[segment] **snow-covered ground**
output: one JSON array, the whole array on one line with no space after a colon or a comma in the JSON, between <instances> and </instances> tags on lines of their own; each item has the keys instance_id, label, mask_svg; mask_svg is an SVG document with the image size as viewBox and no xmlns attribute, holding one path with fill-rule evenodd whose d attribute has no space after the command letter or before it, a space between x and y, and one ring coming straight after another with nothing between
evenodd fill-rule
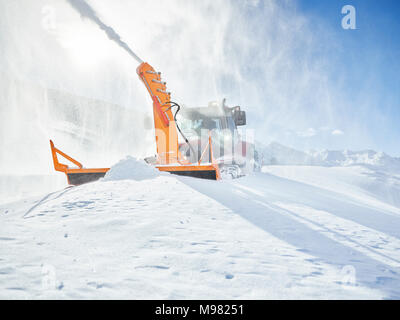
<instances>
[{"instance_id":1,"label":"snow-covered ground","mask_svg":"<svg viewBox=\"0 0 400 320\"><path fill-rule=\"evenodd\" d=\"M77 187L67 188L38 197L0 205L0 298L69 299L76 298L165 299L274 299L345 299L400 298L400 228L399 175L386 173L385 178L371 168L357 166L343 167L267 166L260 172L236 180L212 181L154 173L132 158L121 162L101 181ZM124 180L123 167L133 173Z\"/></svg>"}]
</instances>

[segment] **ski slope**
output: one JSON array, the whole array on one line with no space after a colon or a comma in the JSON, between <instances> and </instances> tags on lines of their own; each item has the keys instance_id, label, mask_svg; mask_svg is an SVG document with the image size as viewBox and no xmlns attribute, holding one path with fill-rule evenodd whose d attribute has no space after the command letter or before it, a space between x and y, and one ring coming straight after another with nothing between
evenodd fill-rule
<instances>
[{"instance_id":1,"label":"ski slope","mask_svg":"<svg viewBox=\"0 0 400 320\"><path fill-rule=\"evenodd\" d=\"M25 298L42 299L334 299L400 299L400 207L397 201L399 177L393 174L390 181L368 175L359 167L333 168L328 167L272 166L264 167L262 172L235 180L211 181L156 173L133 159L127 159L114 166L104 180L82 186L67 188L38 197L0 205L0 298L7 299ZM388 194L376 192L386 187Z\"/></svg>"}]
</instances>

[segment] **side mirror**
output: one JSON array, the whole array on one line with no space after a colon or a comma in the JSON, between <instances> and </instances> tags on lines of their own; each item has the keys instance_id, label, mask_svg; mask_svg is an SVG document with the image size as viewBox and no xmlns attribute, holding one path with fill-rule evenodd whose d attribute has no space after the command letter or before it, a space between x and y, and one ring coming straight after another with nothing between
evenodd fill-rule
<instances>
[{"instance_id":1,"label":"side mirror","mask_svg":"<svg viewBox=\"0 0 400 320\"><path fill-rule=\"evenodd\" d=\"M245 111L241 111L240 108L241 107L236 107L233 112L233 118L236 126L241 126L246 125L246 115Z\"/></svg>"}]
</instances>

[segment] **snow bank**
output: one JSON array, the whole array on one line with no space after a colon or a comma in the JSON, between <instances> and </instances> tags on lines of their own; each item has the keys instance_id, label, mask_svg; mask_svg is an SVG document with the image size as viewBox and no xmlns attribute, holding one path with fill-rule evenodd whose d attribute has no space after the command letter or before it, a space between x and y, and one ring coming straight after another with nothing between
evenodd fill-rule
<instances>
[{"instance_id":1,"label":"snow bank","mask_svg":"<svg viewBox=\"0 0 400 320\"><path fill-rule=\"evenodd\" d=\"M247 177L218 183L201 179L158 178L142 181L116 181L109 183L91 183L74 188L69 188L38 198L0 206L0 299L205 299L347 299L398 299L400 295L400 222L399 215L379 204L373 209L362 199L349 199L334 192L261 173L256 173ZM133 166L129 173L150 169L143 162L129 158L120 163L118 167ZM320 180L325 181L337 177L333 174L323 175L332 168L321 168Z\"/></svg>"},{"instance_id":2,"label":"snow bank","mask_svg":"<svg viewBox=\"0 0 400 320\"><path fill-rule=\"evenodd\" d=\"M137 181L155 178L160 175L160 172L154 167L148 164L143 160L137 159L133 157L129 156L128 157L120 161L116 164L110 168L110 169L102 180L104 181L127 180L137 180Z\"/></svg>"},{"instance_id":3,"label":"snow bank","mask_svg":"<svg viewBox=\"0 0 400 320\"><path fill-rule=\"evenodd\" d=\"M327 167L319 166L283 166L276 165L272 166L265 166L261 168L262 172L267 173L290 180L299 182L332 191L357 200L365 202L369 206L374 206L385 207L387 211L395 208L388 208L385 204L396 207L395 212L400 214L400 174L392 173L388 171L380 170L376 167L363 165Z\"/></svg>"}]
</instances>

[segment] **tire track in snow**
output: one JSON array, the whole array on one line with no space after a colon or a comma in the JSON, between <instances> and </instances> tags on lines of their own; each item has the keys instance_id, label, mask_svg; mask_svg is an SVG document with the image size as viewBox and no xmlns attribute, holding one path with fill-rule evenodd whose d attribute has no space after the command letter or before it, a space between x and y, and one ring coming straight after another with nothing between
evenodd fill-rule
<instances>
[{"instance_id":1,"label":"tire track in snow","mask_svg":"<svg viewBox=\"0 0 400 320\"><path fill-rule=\"evenodd\" d=\"M357 223L337 216L325 211L319 210L303 205L278 202L271 204L255 199L249 199L269 209L276 210L295 219L297 221L304 224L311 229L321 233L333 240L358 251L373 259L381 262L392 267L400 268L400 240L394 237ZM262 192L237 184L236 187L252 193L259 197L263 196Z\"/></svg>"},{"instance_id":2,"label":"tire track in snow","mask_svg":"<svg viewBox=\"0 0 400 320\"><path fill-rule=\"evenodd\" d=\"M299 221L304 223L311 228L324 234L331 239L356 250L374 259L393 267L400 268L400 240L396 238L346 219L338 217L328 212L301 205L293 204L275 203L273 207L277 206L293 216Z\"/></svg>"},{"instance_id":3,"label":"tire track in snow","mask_svg":"<svg viewBox=\"0 0 400 320\"><path fill-rule=\"evenodd\" d=\"M32 216L27 216L32 212L38 207L50 201L55 200L59 198L69 191L73 189L73 187L68 187L64 189L63 190L50 193L37 202L36 202L34 206L33 206L24 213L23 218L25 219L34 217ZM53 197L52 198L53 195L57 195Z\"/></svg>"}]
</instances>

